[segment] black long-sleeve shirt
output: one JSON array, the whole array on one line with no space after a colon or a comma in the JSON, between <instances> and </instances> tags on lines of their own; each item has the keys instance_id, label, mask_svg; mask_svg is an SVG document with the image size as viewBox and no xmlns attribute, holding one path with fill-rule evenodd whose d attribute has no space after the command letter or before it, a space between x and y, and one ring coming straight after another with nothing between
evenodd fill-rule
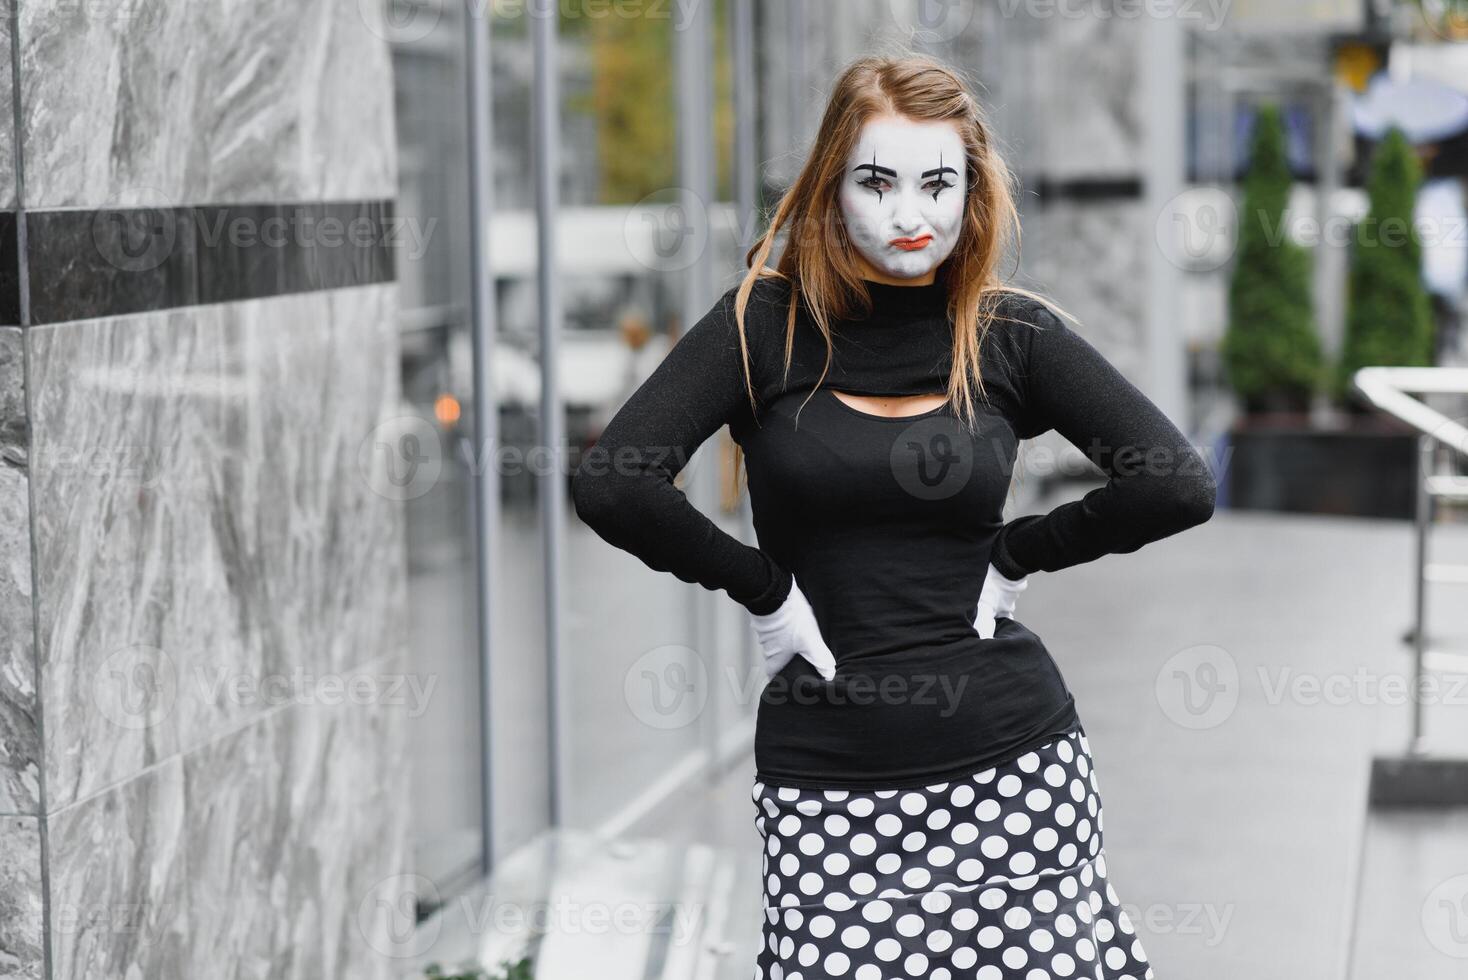
<instances>
[{"instance_id":1,"label":"black long-sleeve shirt","mask_svg":"<svg viewBox=\"0 0 1468 980\"><path fill-rule=\"evenodd\" d=\"M868 281L871 315L835 322L835 358L823 383L826 344L801 307L788 375L783 368L789 286L773 278L757 282L745 314L758 417L749 404L734 317L735 288L727 291L618 411L578 469L572 489L578 515L606 540L636 555L651 567L726 593L756 614L778 609L795 579L809 600L839 669L829 683L798 657L762 691L756 738L756 766L767 783L824 787L917 785L963 774L1000 761L1076 723L1073 699L1039 638L1014 619L1000 618L994 638L982 640L972 628L977 600L989 564L1011 579L1126 552L1205 521L1214 511L1215 480L1201 456L1163 413L1092 346L1040 303L1018 295L1004 297L981 348L984 390L977 431L965 430L948 405L914 417L884 418L850 407L831 392L892 396L943 393L952 367L952 329L943 285L899 286ZM1081 449L1108 476L1108 483L1048 512L1003 522L1002 511L1020 441L1052 429ZM694 507L672 482L698 447L726 423L745 452L758 547L734 539Z\"/></svg>"}]
</instances>

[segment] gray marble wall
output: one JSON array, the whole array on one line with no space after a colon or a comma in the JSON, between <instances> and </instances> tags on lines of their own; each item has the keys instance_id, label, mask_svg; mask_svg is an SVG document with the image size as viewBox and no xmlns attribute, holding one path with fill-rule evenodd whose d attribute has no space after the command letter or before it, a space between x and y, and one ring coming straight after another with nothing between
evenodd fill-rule
<instances>
[{"instance_id":1,"label":"gray marble wall","mask_svg":"<svg viewBox=\"0 0 1468 980\"><path fill-rule=\"evenodd\" d=\"M372 451L375 429L399 411L397 285L392 282L0 330L0 979L388 977L396 974L391 916L407 886L406 729L409 699L402 506L383 493L386 458ZM397 196L391 60L374 3L334 0L90 3L2 0L17 3L18 35L0 53L19 56L19 116L12 120L9 60L0 73L0 196L28 211L133 206L389 200ZM18 160L27 176L19 202L11 176Z\"/></svg>"}]
</instances>

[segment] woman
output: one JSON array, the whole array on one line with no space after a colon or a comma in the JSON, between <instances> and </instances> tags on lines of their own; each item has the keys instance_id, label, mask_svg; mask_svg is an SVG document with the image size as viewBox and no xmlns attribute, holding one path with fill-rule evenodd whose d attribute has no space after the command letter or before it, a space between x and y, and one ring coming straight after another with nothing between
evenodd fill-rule
<instances>
[{"instance_id":1,"label":"woman","mask_svg":"<svg viewBox=\"0 0 1468 980\"><path fill-rule=\"evenodd\" d=\"M1072 696L1044 644L1011 614L1029 575L1128 551L1209 519L1216 485L1201 457L1158 408L1034 294L1002 285L996 267L1018 228L1010 181L976 101L953 72L925 57L859 59L837 81L809 159L749 257L751 272L687 333L616 415L578 469L573 488L578 514L607 541L682 579L725 592L748 609L771 675L758 706L753 797L764 850L764 931L756 978L1152 977L1144 951L1107 878L1096 777ZM1110 479L1078 501L1004 523L1001 514L1019 441L1055 429L1088 454ZM673 481L694 450L725 423L744 453L759 547L735 540L693 507ZM773 271L766 264L780 232L789 238Z\"/></svg>"}]
</instances>

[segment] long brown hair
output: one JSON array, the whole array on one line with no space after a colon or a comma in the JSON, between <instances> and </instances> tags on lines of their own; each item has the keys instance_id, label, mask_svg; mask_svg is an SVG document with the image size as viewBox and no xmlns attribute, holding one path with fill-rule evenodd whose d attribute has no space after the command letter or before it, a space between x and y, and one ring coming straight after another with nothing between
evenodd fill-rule
<instances>
[{"instance_id":1,"label":"long brown hair","mask_svg":"<svg viewBox=\"0 0 1468 980\"><path fill-rule=\"evenodd\" d=\"M758 412L750 370L745 311L756 280L775 277L790 284L784 364L789 372L799 306L803 302L826 340L827 361L817 385L827 377L833 353L831 321L868 313L867 296L839 206L840 179L864 124L872 117L891 114L921 121L954 121L965 148L968 176L963 224L953 251L935 272L947 293L953 322L970 328L954 330L953 366L946 395L961 423L971 428L976 424L975 397L986 398L981 377L981 344L995 316L995 301L1005 294L1019 293L1048 303L1042 296L1004 283L998 269L1007 252L1017 257L1020 234L1013 175L999 154L982 108L957 72L928 55L866 56L849 64L835 82L809 156L795 180L782 196L765 231L746 253L747 270L736 294L736 317L751 408ZM778 263L767 265L778 235L788 232ZM736 497L741 458L740 447L735 443L732 455Z\"/></svg>"}]
</instances>

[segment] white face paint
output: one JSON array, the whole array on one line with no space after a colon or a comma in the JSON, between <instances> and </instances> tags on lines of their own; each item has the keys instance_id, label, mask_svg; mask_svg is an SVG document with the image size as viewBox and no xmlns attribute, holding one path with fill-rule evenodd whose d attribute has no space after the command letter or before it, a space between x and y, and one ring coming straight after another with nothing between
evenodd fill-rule
<instances>
[{"instance_id":1,"label":"white face paint","mask_svg":"<svg viewBox=\"0 0 1468 980\"><path fill-rule=\"evenodd\" d=\"M874 117L866 121L842 179L839 202L848 233L859 254L881 274L901 279L923 278L951 254L962 228L967 180L964 146L954 123L941 121L919 121L891 115Z\"/></svg>"}]
</instances>

